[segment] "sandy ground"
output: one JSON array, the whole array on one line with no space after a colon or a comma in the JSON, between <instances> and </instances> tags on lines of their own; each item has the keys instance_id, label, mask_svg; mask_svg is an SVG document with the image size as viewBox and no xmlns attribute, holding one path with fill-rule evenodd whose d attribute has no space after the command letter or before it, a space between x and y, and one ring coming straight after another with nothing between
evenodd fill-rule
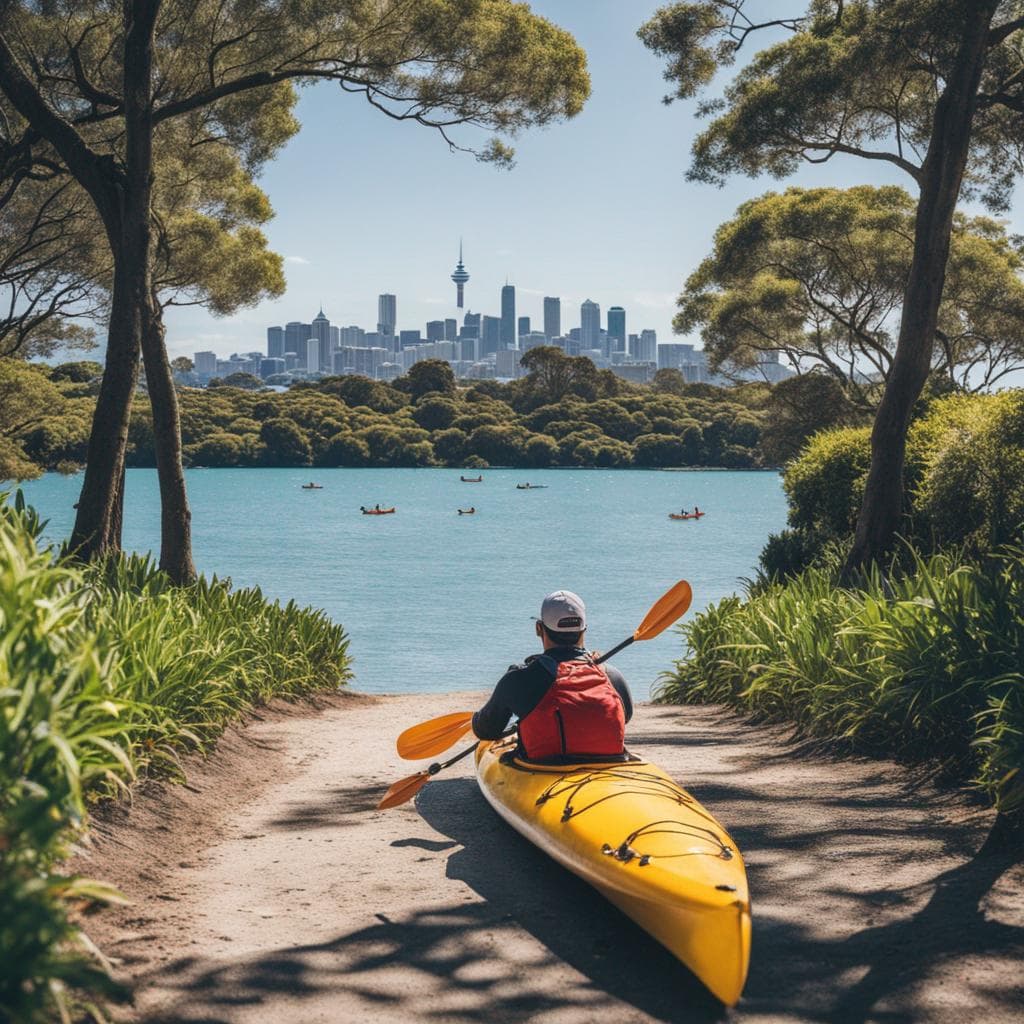
<instances>
[{"instance_id":1,"label":"sandy ground","mask_svg":"<svg viewBox=\"0 0 1024 1024\"><path fill-rule=\"evenodd\" d=\"M830 758L787 742L785 731L755 727L716 709L640 707L630 730L631 744L688 786L729 827L745 856L753 892L754 944L750 977L741 1005L727 1014L678 963L597 895L517 836L485 805L465 761L429 784L413 806L380 813L373 808L383 788L411 770L394 752L393 739L406 725L476 703L465 695L331 699L316 710L275 708L225 739L211 763L190 766L187 787L152 787L94 829L94 845L76 867L118 882L135 903L91 920L89 930L136 988L135 1006L120 1017L155 1022L541 1022L551 1024L734 1020L765 1022L1020 1022L1024 1017L1024 860L1021 850L989 839L993 817L958 795L908 783L906 772L894 764Z\"/></svg>"}]
</instances>

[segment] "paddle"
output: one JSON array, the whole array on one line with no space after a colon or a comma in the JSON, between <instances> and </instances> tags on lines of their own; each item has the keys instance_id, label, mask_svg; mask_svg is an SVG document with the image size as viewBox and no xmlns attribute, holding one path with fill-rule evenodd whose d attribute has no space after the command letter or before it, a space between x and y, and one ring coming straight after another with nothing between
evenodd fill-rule
<instances>
[{"instance_id":1,"label":"paddle","mask_svg":"<svg viewBox=\"0 0 1024 1024\"><path fill-rule=\"evenodd\" d=\"M408 760L420 760L435 756L448 749L471 729L473 712L457 712L435 718L408 728L398 737L396 745L399 756Z\"/></svg>"},{"instance_id":2,"label":"paddle","mask_svg":"<svg viewBox=\"0 0 1024 1024\"><path fill-rule=\"evenodd\" d=\"M656 601L632 636L596 659L596 664L603 663L634 642L653 639L685 614L692 600L691 586L684 580L676 583ZM398 741L400 756L407 757L402 750L432 751L410 756L430 756L445 749L471 729L473 713L459 712L440 717L410 728L403 732ZM413 798L435 774L469 755L478 747L478 741L445 762L431 764L426 770L400 780L390 787L378 805L378 809L388 809L402 804ZM511 729L502 735L509 735L516 730Z\"/></svg>"}]
</instances>

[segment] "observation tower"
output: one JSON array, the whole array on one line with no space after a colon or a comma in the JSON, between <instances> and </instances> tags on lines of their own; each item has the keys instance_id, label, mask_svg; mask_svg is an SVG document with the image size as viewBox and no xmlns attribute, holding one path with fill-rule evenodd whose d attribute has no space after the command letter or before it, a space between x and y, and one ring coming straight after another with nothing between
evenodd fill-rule
<instances>
[{"instance_id":1,"label":"observation tower","mask_svg":"<svg viewBox=\"0 0 1024 1024\"><path fill-rule=\"evenodd\" d=\"M470 276L464 267L462 252L462 243L460 239L460 246L459 259L455 270L451 276L451 280L457 285L457 307L461 309L464 304L464 285L469 281Z\"/></svg>"}]
</instances>

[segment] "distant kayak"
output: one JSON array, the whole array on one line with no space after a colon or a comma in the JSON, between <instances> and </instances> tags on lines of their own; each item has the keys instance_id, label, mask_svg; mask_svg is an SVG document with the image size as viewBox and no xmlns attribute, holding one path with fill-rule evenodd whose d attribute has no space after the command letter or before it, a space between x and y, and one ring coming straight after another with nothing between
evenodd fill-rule
<instances>
[{"instance_id":1,"label":"distant kayak","mask_svg":"<svg viewBox=\"0 0 1024 1024\"><path fill-rule=\"evenodd\" d=\"M323 485L321 485L314 483L302 484L301 487L303 489L311 490L318 489L323 489Z\"/></svg>"},{"instance_id":2,"label":"distant kayak","mask_svg":"<svg viewBox=\"0 0 1024 1024\"><path fill-rule=\"evenodd\" d=\"M474 483L483 482L482 474L476 478L467 478L460 475L460 482Z\"/></svg>"},{"instance_id":3,"label":"distant kayak","mask_svg":"<svg viewBox=\"0 0 1024 1024\"><path fill-rule=\"evenodd\" d=\"M546 489L548 485L534 485L528 483L524 484L517 484L515 488L521 490L540 489Z\"/></svg>"},{"instance_id":4,"label":"distant kayak","mask_svg":"<svg viewBox=\"0 0 1024 1024\"><path fill-rule=\"evenodd\" d=\"M471 507L470 509L466 510L461 509L457 509L458 515L471 515L476 513L475 507Z\"/></svg>"},{"instance_id":5,"label":"distant kayak","mask_svg":"<svg viewBox=\"0 0 1024 1024\"><path fill-rule=\"evenodd\" d=\"M392 514L396 512L396 508L394 507L382 509L369 509L361 507L360 511L365 515L381 515Z\"/></svg>"},{"instance_id":6,"label":"distant kayak","mask_svg":"<svg viewBox=\"0 0 1024 1024\"><path fill-rule=\"evenodd\" d=\"M694 512L696 513L676 514L669 513L669 518L675 520L687 520L698 519L706 515L706 512Z\"/></svg>"}]
</instances>

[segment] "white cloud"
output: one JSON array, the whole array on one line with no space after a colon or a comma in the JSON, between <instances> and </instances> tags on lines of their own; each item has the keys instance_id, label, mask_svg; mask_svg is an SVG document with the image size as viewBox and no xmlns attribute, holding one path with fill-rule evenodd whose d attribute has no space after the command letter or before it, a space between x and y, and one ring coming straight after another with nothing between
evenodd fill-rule
<instances>
[{"instance_id":1,"label":"white cloud","mask_svg":"<svg viewBox=\"0 0 1024 1024\"><path fill-rule=\"evenodd\" d=\"M632 299L632 304L643 308L656 309L666 309L674 307L676 302L676 294L669 292L655 292L641 291L633 294Z\"/></svg>"},{"instance_id":2,"label":"white cloud","mask_svg":"<svg viewBox=\"0 0 1024 1024\"><path fill-rule=\"evenodd\" d=\"M301 256L285 256L285 262L287 263L301 265L310 265L311 261Z\"/></svg>"}]
</instances>

